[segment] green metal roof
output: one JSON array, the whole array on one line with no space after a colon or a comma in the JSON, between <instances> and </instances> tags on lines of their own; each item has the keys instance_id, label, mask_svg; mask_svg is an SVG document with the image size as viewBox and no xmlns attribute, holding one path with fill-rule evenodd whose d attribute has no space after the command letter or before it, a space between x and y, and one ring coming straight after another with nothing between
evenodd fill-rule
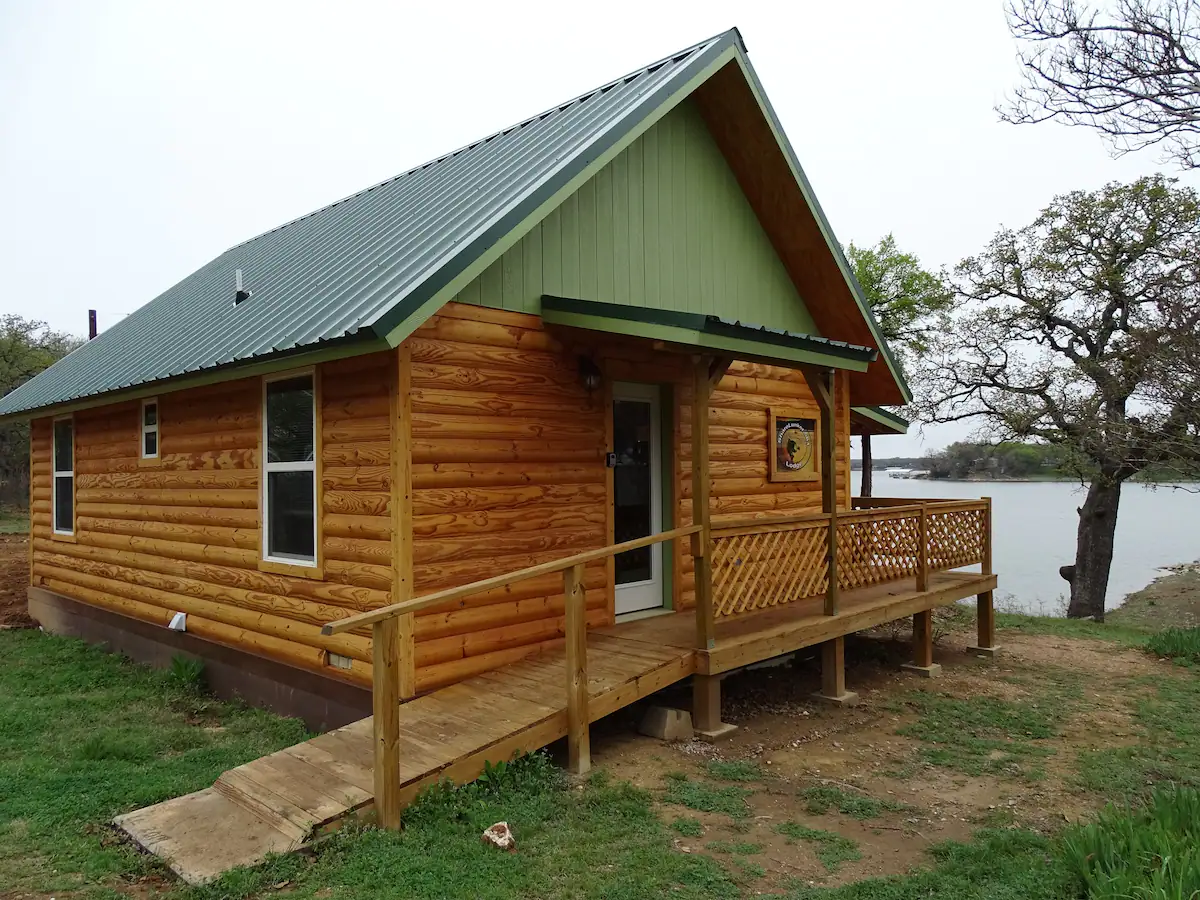
<instances>
[{"instance_id":1,"label":"green metal roof","mask_svg":"<svg viewBox=\"0 0 1200 900\"><path fill-rule=\"evenodd\" d=\"M798 334L768 327L729 321L716 316L543 295L541 307L542 318L549 323L643 336L720 352L733 352L740 358L755 358L771 362L821 365L863 371L879 356L876 349L807 334Z\"/></svg>"},{"instance_id":2,"label":"green metal roof","mask_svg":"<svg viewBox=\"0 0 1200 900\"><path fill-rule=\"evenodd\" d=\"M0 400L0 417L203 371L289 353L361 341L372 346L577 173L608 149L727 49L742 42L734 29L667 57L497 133L234 247ZM240 269L251 298L235 305L235 272Z\"/></svg>"},{"instance_id":3,"label":"green metal roof","mask_svg":"<svg viewBox=\"0 0 1200 900\"><path fill-rule=\"evenodd\" d=\"M724 60L735 58L760 92L738 31L733 29L649 65L497 133L233 247L22 386L0 399L0 420L51 407L67 407L112 392L149 394L237 368L231 378L270 366L281 367L294 357L351 355L393 345L435 308L439 297L555 197L649 123L670 102L686 96ZM824 231L829 228L769 105L763 108ZM879 331L850 274L851 293L875 336ZM235 274L240 270L249 298L235 305ZM844 272L849 272L831 231L825 239Z\"/></svg>"}]
</instances>

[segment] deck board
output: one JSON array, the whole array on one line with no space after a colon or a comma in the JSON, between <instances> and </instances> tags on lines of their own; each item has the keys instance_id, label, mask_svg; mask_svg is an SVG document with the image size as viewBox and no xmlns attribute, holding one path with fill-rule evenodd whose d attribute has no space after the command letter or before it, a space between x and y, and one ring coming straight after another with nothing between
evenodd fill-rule
<instances>
[{"instance_id":1,"label":"deck board","mask_svg":"<svg viewBox=\"0 0 1200 900\"><path fill-rule=\"evenodd\" d=\"M374 723L367 718L228 771L211 788L118 817L115 822L149 850L163 856L175 871L193 884L207 880L230 867L258 863L266 853L298 849L314 832L373 805ZM695 620L690 611L634 620L590 631L587 644L588 716L592 722L696 673L716 674L994 588L996 577L958 572L933 574L928 592L917 592L911 579L843 593L839 616L823 614L823 597L717 621L715 647L707 651L695 649ZM538 749L566 735L567 668L562 643L540 653L400 704L401 794L405 802L444 777L459 783L475 778L486 763L508 759L515 753Z\"/></svg>"}]
</instances>

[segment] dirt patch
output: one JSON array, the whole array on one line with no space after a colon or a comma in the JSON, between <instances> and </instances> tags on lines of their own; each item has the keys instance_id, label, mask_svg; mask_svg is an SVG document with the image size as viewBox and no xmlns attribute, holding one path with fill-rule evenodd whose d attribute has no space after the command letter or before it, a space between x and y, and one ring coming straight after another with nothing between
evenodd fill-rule
<instances>
[{"instance_id":1,"label":"dirt patch","mask_svg":"<svg viewBox=\"0 0 1200 900\"><path fill-rule=\"evenodd\" d=\"M1191 628L1200 626L1200 562L1170 567L1170 573L1157 579L1145 588L1126 597L1122 605L1108 614L1106 618L1110 623L1158 630L1169 627Z\"/></svg>"},{"instance_id":2,"label":"dirt patch","mask_svg":"<svg viewBox=\"0 0 1200 900\"><path fill-rule=\"evenodd\" d=\"M595 762L610 773L654 792L664 821L698 820L700 833L680 833L675 839L680 850L719 857L755 891L785 890L796 881L833 886L872 876L902 873L929 862L923 851L943 840L967 840L978 827L1016 825L1049 833L1098 809L1106 800L1080 785L1077 764L1080 753L1136 744L1138 732L1129 712L1141 691L1137 679L1164 671L1165 665L1143 654L1098 641L1007 632L1002 635L1003 652L994 660L979 658L967 651L970 634L956 631L941 638L935 655L944 668L940 679L924 680L898 670L908 651L902 642L861 638L847 640L847 683L861 698L856 707L830 707L811 698L820 685L816 654L801 654L789 664L740 673L724 680L723 718L740 727L729 739L715 746L695 742L666 744L630 733L634 712L597 728L593 740ZM915 710L903 701L917 690L952 698L993 698L1003 703L1063 704L1057 736L1036 743L1047 754L1038 760L1036 778L1025 772L971 775L927 761L928 743L897 732L918 718ZM679 776L716 786L735 784L750 790L747 816L698 811L666 801L666 784ZM853 841L859 856L830 867L820 858L821 843L788 837L786 822ZM832 790L844 796L880 802L877 815L858 817L837 808L821 810L811 800L814 789ZM750 782L726 782L707 767L711 760L749 760L763 776ZM686 708L691 700L683 689L662 694L655 700ZM680 824L684 831L695 832L695 822Z\"/></svg>"},{"instance_id":3,"label":"dirt patch","mask_svg":"<svg viewBox=\"0 0 1200 900\"><path fill-rule=\"evenodd\" d=\"M34 625L27 612L27 590L29 579L28 536L21 534L0 534L0 628L29 627Z\"/></svg>"}]
</instances>

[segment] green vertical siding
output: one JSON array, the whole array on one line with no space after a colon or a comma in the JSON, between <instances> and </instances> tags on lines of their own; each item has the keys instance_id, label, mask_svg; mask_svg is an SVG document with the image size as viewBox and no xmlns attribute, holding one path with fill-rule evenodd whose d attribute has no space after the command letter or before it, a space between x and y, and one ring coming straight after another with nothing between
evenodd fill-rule
<instances>
[{"instance_id":1,"label":"green vertical siding","mask_svg":"<svg viewBox=\"0 0 1200 900\"><path fill-rule=\"evenodd\" d=\"M542 294L653 308L709 313L730 319L815 334L815 326L736 180L691 101L684 101L565 201L454 298L460 302L538 314Z\"/></svg>"}]
</instances>

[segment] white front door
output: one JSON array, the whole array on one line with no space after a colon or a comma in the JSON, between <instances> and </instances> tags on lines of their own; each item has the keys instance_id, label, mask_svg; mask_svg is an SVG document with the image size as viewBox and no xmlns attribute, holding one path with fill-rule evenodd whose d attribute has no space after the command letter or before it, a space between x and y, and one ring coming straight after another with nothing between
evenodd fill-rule
<instances>
[{"instance_id":1,"label":"white front door","mask_svg":"<svg viewBox=\"0 0 1200 900\"><path fill-rule=\"evenodd\" d=\"M613 432L616 461L613 475L614 535L618 543L658 533L662 530L662 499L660 390L657 385L616 383L613 392ZM664 607L663 553L661 543L648 547L619 554L615 558L615 613L620 615Z\"/></svg>"}]
</instances>

